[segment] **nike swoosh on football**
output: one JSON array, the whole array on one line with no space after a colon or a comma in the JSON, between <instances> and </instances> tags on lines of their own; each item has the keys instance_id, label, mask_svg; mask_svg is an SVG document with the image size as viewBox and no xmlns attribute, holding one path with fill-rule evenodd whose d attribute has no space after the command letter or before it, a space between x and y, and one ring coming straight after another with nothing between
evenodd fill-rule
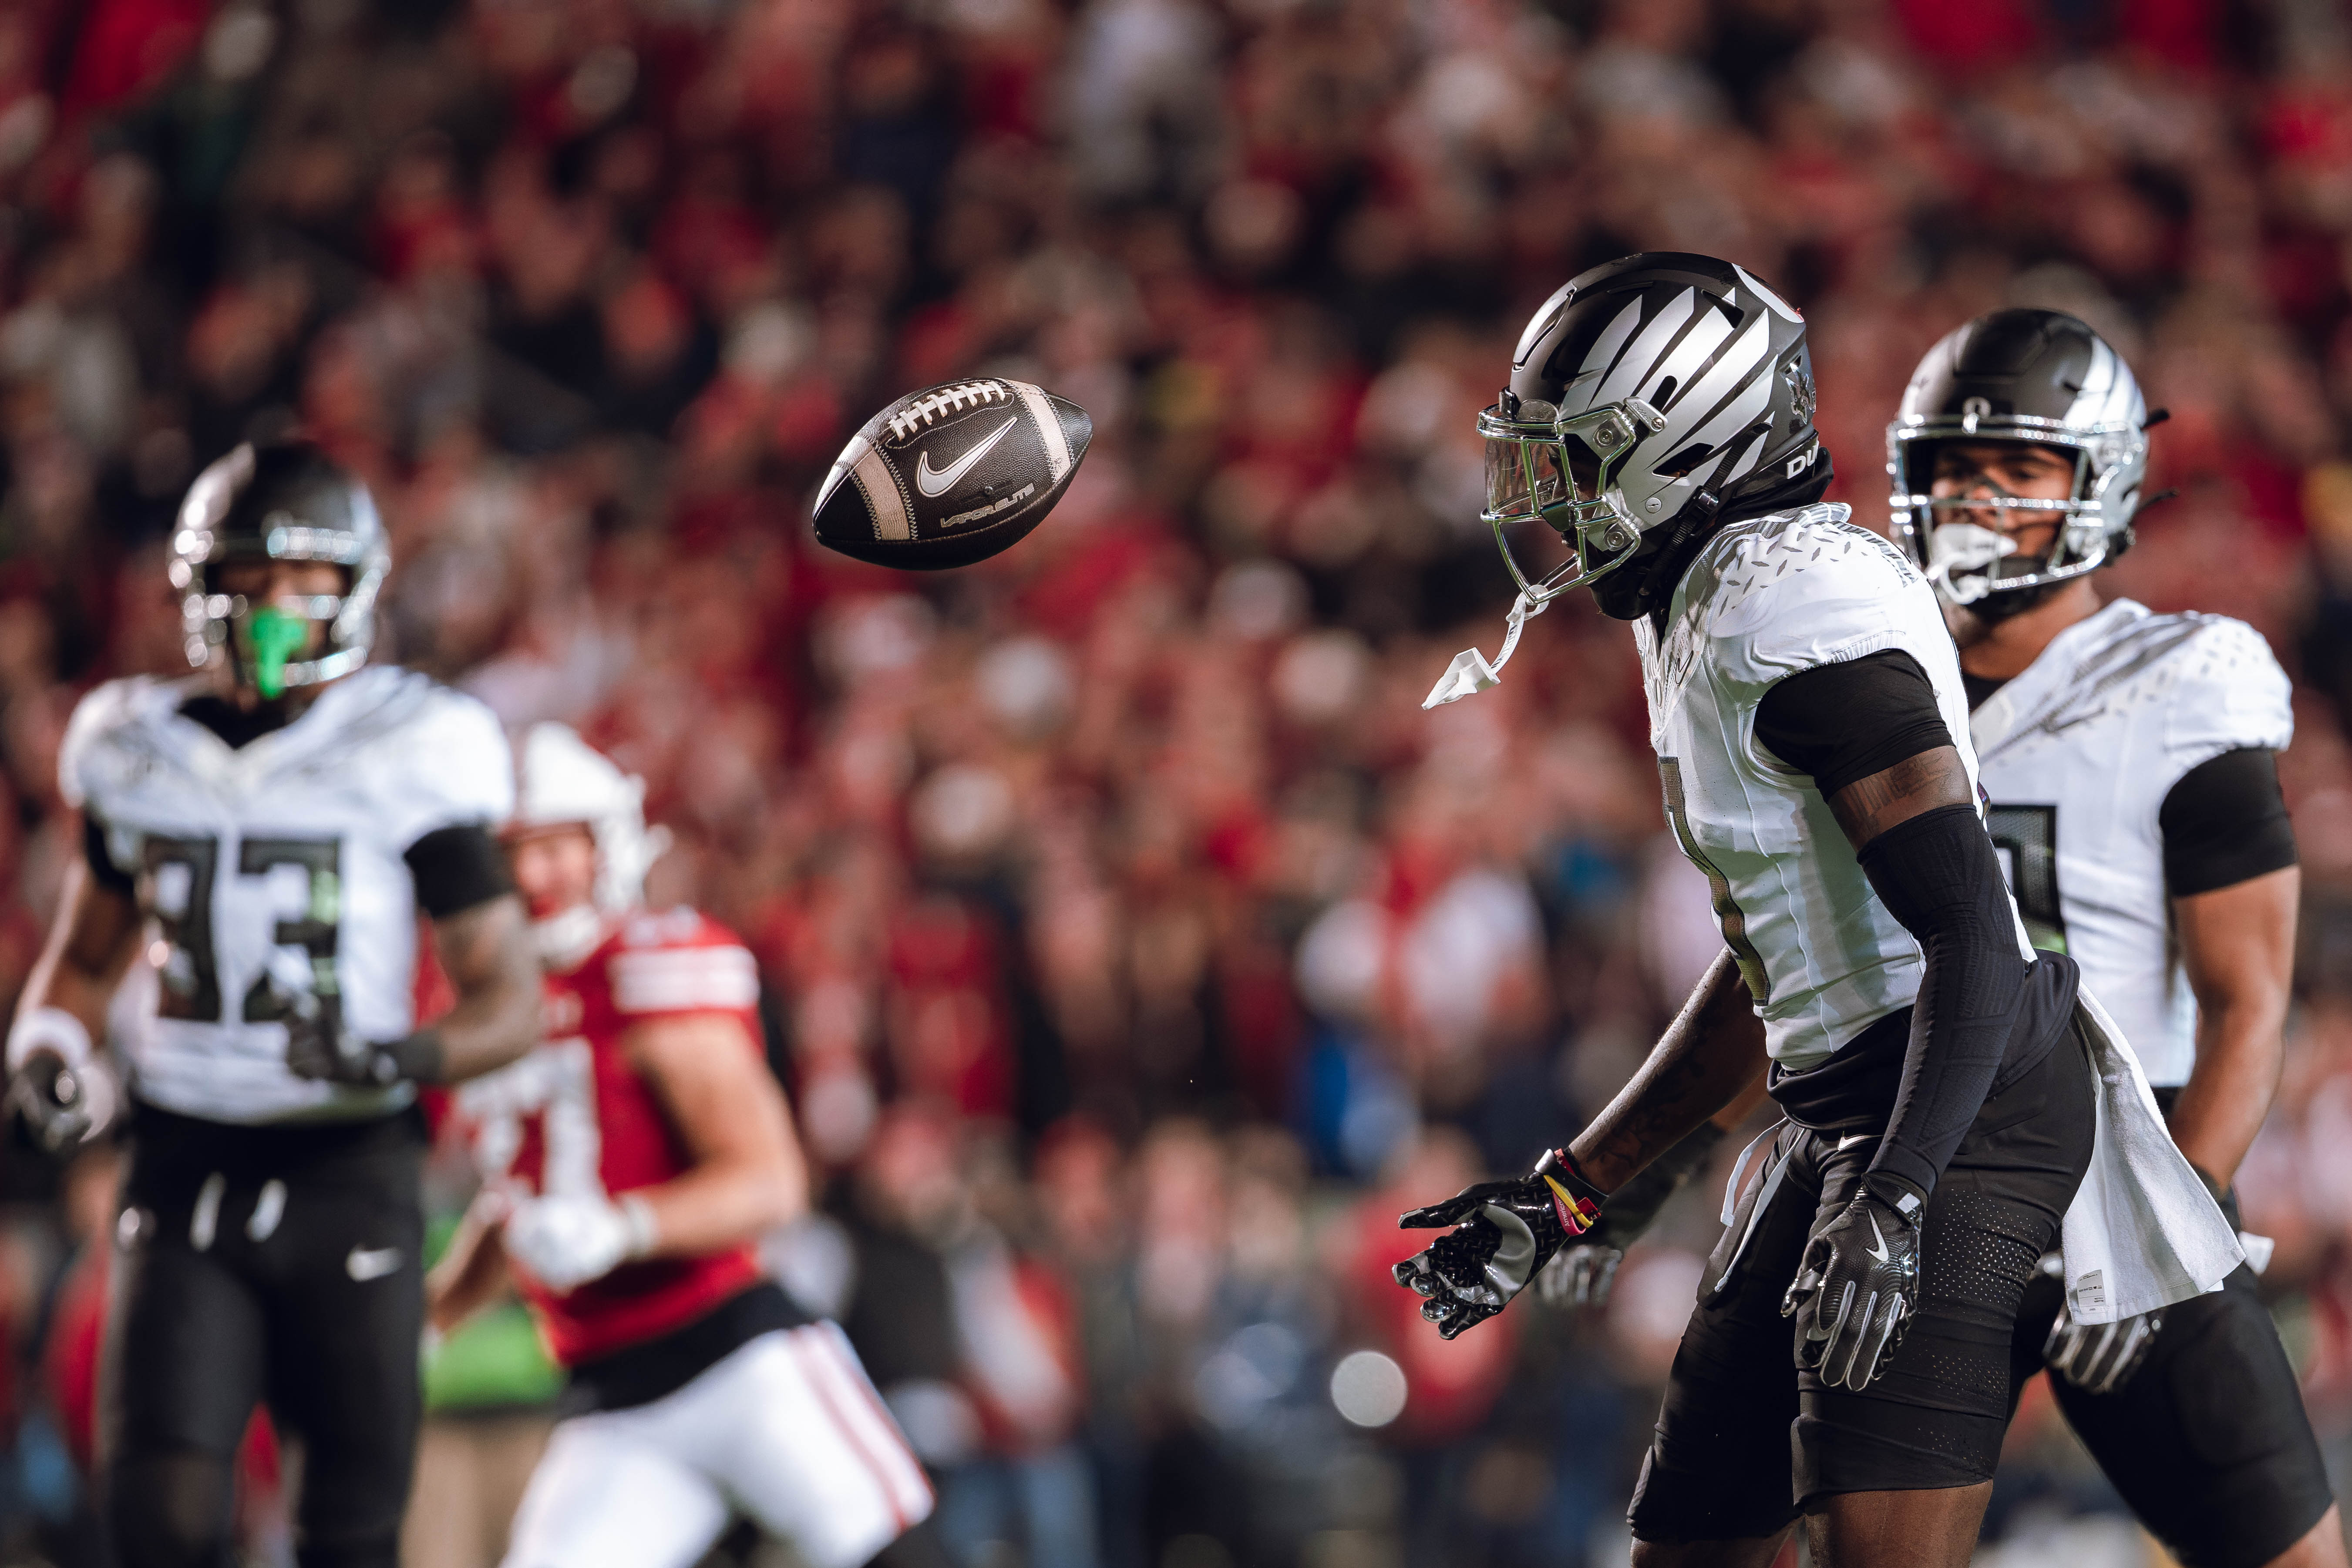
<instances>
[{"instance_id":1,"label":"nike swoosh on football","mask_svg":"<svg viewBox=\"0 0 2352 1568\"><path fill-rule=\"evenodd\" d=\"M365 1282L390 1275L401 1266L403 1254L397 1247L372 1249L354 1247L346 1257L347 1274L355 1281Z\"/></svg>"},{"instance_id":2,"label":"nike swoosh on football","mask_svg":"<svg viewBox=\"0 0 2352 1568\"><path fill-rule=\"evenodd\" d=\"M930 468L928 449L919 455L916 478L917 488L926 498L936 498L948 490L966 475L1018 422L1017 415L977 443L945 470L935 470Z\"/></svg>"}]
</instances>

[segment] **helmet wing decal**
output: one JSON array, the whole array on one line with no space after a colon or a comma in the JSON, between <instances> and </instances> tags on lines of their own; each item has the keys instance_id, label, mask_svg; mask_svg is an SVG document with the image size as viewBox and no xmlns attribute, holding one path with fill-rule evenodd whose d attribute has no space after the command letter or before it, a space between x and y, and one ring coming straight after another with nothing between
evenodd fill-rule
<instances>
[{"instance_id":1,"label":"helmet wing decal","mask_svg":"<svg viewBox=\"0 0 2352 1568\"><path fill-rule=\"evenodd\" d=\"M1771 310L1790 322L1801 322L1801 317L1777 294L1743 268L1734 263L1733 270L1744 287L1763 301Z\"/></svg>"},{"instance_id":2,"label":"helmet wing decal","mask_svg":"<svg viewBox=\"0 0 2352 1568\"><path fill-rule=\"evenodd\" d=\"M1607 370L1615 364L1620 353L1641 321L1642 300L1636 294L1601 333L1579 367L1577 376L1569 378L1572 385L1576 380ZM1575 412L1598 401L1598 397L1588 397Z\"/></svg>"},{"instance_id":3,"label":"helmet wing decal","mask_svg":"<svg viewBox=\"0 0 2352 1568\"><path fill-rule=\"evenodd\" d=\"M1770 363L1769 316L1755 315L1677 402L1696 410L1705 409L1687 439L1719 444L1738 428L1757 417L1771 402L1772 387L1763 373Z\"/></svg>"},{"instance_id":4,"label":"helmet wing decal","mask_svg":"<svg viewBox=\"0 0 2352 1568\"><path fill-rule=\"evenodd\" d=\"M1741 430L1766 417L1771 405L1772 390L1769 377L1760 375L1753 376L1716 416L1693 431L1689 438L1692 443L1718 447L1731 439ZM1727 474L1717 476L1719 483L1736 475Z\"/></svg>"},{"instance_id":5,"label":"helmet wing decal","mask_svg":"<svg viewBox=\"0 0 2352 1568\"><path fill-rule=\"evenodd\" d=\"M1682 402L1693 379L1728 339L1733 337L1736 324L1722 312L1712 309L1702 311L1681 340L1656 367L1656 373L1643 395L1660 407L1672 411ZM1671 395L1660 395L1668 379L1675 384Z\"/></svg>"},{"instance_id":6,"label":"helmet wing decal","mask_svg":"<svg viewBox=\"0 0 2352 1568\"><path fill-rule=\"evenodd\" d=\"M1648 378L1648 369L1659 360L1697 309L1697 291L1687 288L1665 304L1627 347L1605 379L1591 396L1589 406L1604 405L1633 395Z\"/></svg>"}]
</instances>

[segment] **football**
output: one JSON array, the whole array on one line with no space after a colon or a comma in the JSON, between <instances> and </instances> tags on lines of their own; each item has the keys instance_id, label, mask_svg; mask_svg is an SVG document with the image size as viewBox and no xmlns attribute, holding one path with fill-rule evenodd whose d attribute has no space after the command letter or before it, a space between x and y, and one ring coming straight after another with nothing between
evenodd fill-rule
<instances>
[{"instance_id":1,"label":"football","mask_svg":"<svg viewBox=\"0 0 2352 1568\"><path fill-rule=\"evenodd\" d=\"M876 415L849 442L834 464L814 504L814 527L818 542L835 551L877 564L911 570L938 570L965 565L996 554L1029 534L1060 499L1087 449L1093 426L1084 409L1032 384L984 377L935 386L903 397Z\"/></svg>"}]
</instances>

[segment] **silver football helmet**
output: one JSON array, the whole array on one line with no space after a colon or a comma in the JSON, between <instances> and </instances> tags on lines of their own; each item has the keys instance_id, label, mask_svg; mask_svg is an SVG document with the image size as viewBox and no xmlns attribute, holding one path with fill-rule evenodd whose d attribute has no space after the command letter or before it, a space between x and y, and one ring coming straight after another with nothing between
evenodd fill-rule
<instances>
[{"instance_id":1,"label":"silver football helmet","mask_svg":"<svg viewBox=\"0 0 2352 1568\"><path fill-rule=\"evenodd\" d=\"M2114 560L2130 546L2132 521L2142 502L2151 419L2135 376L2121 356L2088 326L2071 315L2042 309L2008 309L1983 315L1946 335L1918 364L1887 435L1893 532L1949 603L2022 609L2055 585ZM2063 500L1983 494L1938 498L1931 494L1937 447L1949 442L2015 441L2055 448L2073 457L2075 471L2071 498ZM2050 550L2039 556L2018 553L2011 540L1949 515L1987 510L2062 514Z\"/></svg>"},{"instance_id":2,"label":"silver football helmet","mask_svg":"<svg viewBox=\"0 0 2352 1568\"><path fill-rule=\"evenodd\" d=\"M385 531L367 487L310 443L242 444L199 473L182 504L172 542L170 581L182 595L184 652L198 669L226 658L238 682L272 700L288 689L323 683L362 666L373 644L376 599L391 562ZM324 561L345 568L348 584L341 595L310 597L295 615L217 591L211 579L215 567L234 560ZM323 649L297 659L310 640L304 622L326 626Z\"/></svg>"},{"instance_id":3,"label":"silver football helmet","mask_svg":"<svg viewBox=\"0 0 2352 1568\"><path fill-rule=\"evenodd\" d=\"M1769 289L1736 264L1683 252L1630 255L1581 274L1553 295L1528 322L1517 346L1508 384L1476 422L1486 444L1486 496L1483 510L1518 590L1502 654L1491 666L1474 649L1460 655L1425 706L1451 700L1494 684L1527 619L1569 591L1592 584L1604 614L1634 620L1667 600L1693 547L1735 501L1759 510L1769 496L1817 480L1801 499L1814 498L1829 474L1812 421L1816 400L1803 318ZM1551 571L1524 569L1507 530L1540 521L1570 547L1566 561Z\"/></svg>"}]
</instances>

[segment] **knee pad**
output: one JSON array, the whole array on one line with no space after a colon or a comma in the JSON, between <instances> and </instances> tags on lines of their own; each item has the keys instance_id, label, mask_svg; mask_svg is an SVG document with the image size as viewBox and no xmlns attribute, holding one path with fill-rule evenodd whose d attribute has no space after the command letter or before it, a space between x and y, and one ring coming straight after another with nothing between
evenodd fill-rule
<instances>
[{"instance_id":1,"label":"knee pad","mask_svg":"<svg viewBox=\"0 0 2352 1568\"><path fill-rule=\"evenodd\" d=\"M230 1461L224 1456L191 1452L121 1458L110 1468L106 1511L123 1568L221 1568L226 1562L231 1522L232 1485Z\"/></svg>"}]
</instances>

